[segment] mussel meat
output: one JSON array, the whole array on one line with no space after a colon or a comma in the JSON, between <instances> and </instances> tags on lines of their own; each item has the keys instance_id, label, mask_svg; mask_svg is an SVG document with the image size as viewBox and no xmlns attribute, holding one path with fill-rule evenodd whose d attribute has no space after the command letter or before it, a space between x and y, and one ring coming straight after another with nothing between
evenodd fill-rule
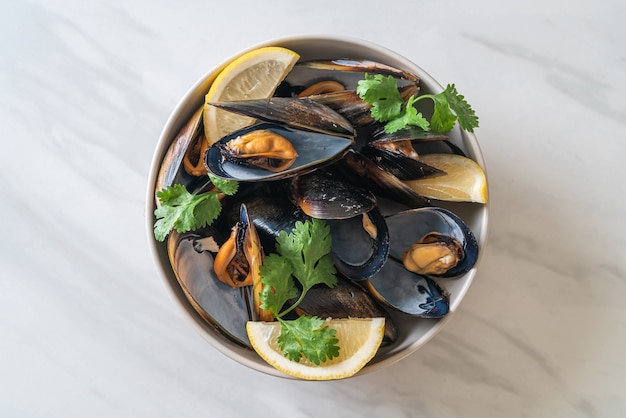
<instances>
[{"instance_id":1,"label":"mussel meat","mask_svg":"<svg viewBox=\"0 0 626 418\"><path fill-rule=\"evenodd\" d=\"M274 131L263 129L251 131L236 137L224 144L220 144L221 151L225 159L236 164L242 164L275 172L283 171L292 166L298 156L297 152L293 146L286 138Z\"/></svg>"},{"instance_id":2,"label":"mussel meat","mask_svg":"<svg viewBox=\"0 0 626 418\"><path fill-rule=\"evenodd\" d=\"M230 237L220 249L215 259L214 270L216 275L219 280L233 287L252 287L253 305L253 317L260 320L269 321L273 320L272 314L268 311L261 309L260 294L263 287L259 272L263 256L263 250L254 226L250 220L247 211L246 207L243 203L240 208L240 220L234 227Z\"/></svg>"},{"instance_id":3,"label":"mussel meat","mask_svg":"<svg viewBox=\"0 0 626 418\"><path fill-rule=\"evenodd\" d=\"M478 246L475 236L460 218L448 210L436 207L429 207L404 211L386 218L386 223L390 233L390 257L399 260L407 259L409 265L420 265L418 273L444 277L455 277L465 273L473 267L478 258Z\"/></svg>"},{"instance_id":4,"label":"mussel meat","mask_svg":"<svg viewBox=\"0 0 626 418\"><path fill-rule=\"evenodd\" d=\"M403 255L402 260L405 268L416 273L424 275L443 275L458 264L458 262L464 258L464 252L460 243L455 238L434 232L426 235L406 249Z\"/></svg>"}]
</instances>

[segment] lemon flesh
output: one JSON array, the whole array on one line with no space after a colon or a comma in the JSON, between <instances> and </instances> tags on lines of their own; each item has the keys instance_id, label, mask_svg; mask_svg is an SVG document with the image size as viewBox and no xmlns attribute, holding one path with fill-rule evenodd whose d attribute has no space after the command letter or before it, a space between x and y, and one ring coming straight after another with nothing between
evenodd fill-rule
<instances>
[{"instance_id":1,"label":"lemon flesh","mask_svg":"<svg viewBox=\"0 0 626 418\"><path fill-rule=\"evenodd\" d=\"M445 175L415 180L405 181L412 189L423 197L447 201L464 202L487 203L488 196L486 176L482 168L472 159L457 154L425 154L420 156L420 161L446 172Z\"/></svg>"},{"instance_id":2,"label":"lemon flesh","mask_svg":"<svg viewBox=\"0 0 626 418\"><path fill-rule=\"evenodd\" d=\"M252 124L254 119L211 106L209 103L268 98L272 96L277 88L291 70L299 58L298 54L288 49L279 47L266 47L253 50L242 55L227 65L216 78L205 97L204 113L203 117L205 134L209 144L212 144L227 134Z\"/></svg>"},{"instance_id":3,"label":"lemon flesh","mask_svg":"<svg viewBox=\"0 0 626 418\"><path fill-rule=\"evenodd\" d=\"M324 322L331 328L337 331L336 335L340 349L339 356L317 365L305 359L295 362L284 356L278 345L277 339L281 331L280 322L248 322L246 326L249 339L254 350L268 363L278 370L291 376L307 380L331 380L351 377L364 367L375 355L383 339L385 318L369 318L361 319L351 318L349 319L328 319Z\"/></svg>"}]
</instances>

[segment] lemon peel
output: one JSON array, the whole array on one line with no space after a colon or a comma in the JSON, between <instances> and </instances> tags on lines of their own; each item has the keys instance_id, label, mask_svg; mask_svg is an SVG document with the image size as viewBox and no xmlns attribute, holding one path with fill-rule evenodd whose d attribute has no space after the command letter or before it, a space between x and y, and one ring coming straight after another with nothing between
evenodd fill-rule
<instances>
[{"instance_id":1,"label":"lemon peel","mask_svg":"<svg viewBox=\"0 0 626 418\"><path fill-rule=\"evenodd\" d=\"M247 333L251 344L254 349L266 362L285 374L305 380L331 380L348 378L360 371L375 355L383 340L385 322L384 318L351 318L347 319L326 319L326 324L337 331L336 336L339 340L340 351L339 356L318 365L304 359L299 362L294 362L285 357L278 345L277 339L281 331L280 322L271 322L249 321L246 325Z\"/></svg>"},{"instance_id":2,"label":"lemon peel","mask_svg":"<svg viewBox=\"0 0 626 418\"><path fill-rule=\"evenodd\" d=\"M254 119L211 106L209 103L242 100L267 98L272 96L277 88L294 66L300 57L297 53L286 48L278 47L263 47L245 53L228 64L217 76L205 97L203 116L205 135L210 145L227 134L250 125Z\"/></svg>"}]
</instances>

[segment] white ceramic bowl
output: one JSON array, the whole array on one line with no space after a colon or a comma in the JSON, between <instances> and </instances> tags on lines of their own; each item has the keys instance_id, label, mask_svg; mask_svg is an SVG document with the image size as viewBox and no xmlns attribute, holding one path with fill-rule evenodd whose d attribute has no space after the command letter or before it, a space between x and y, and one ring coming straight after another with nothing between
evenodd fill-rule
<instances>
[{"instance_id":1,"label":"white ceramic bowl","mask_svg":"<svg viewBox=\"0 0 626 418\"><path fill-rule=\"evenodd\" d=\"M166 250L166 245L155 240L153 233L155 202L155 184L162 160L171 142L196 109L202 105L205 95L220 69L237 56L248 51L242 51L213 68L186 93L169 117L158 141L151 166L148 183L146 207L147 226L150 248L159 274L172 292L177 304L185 310L190 321L213 347L232 359L255 370L276 376L287 377L263 361L254 351L241 347L222 336L199 315L186 298L173 272ZM282 46L293 50L300 54L302 60L338 58L364 58L381 62L413 72L420 77L421 92L439 92L444 89L439 83L416 64L384 47L360 40L343 37L315 36L311 37L293 37L280 39L253 46L249 50L265 46ZM359 374L381 369L412 354L438 333L458 308L474 278L479 261L473 269L460 278L444 280L443 286L450 294L450 313L443 319L416 319L401 315L393 315L399 331L399 340L390 347L382 348L372 361L361 370ZM482 254L485 247L487 232L488 206L475 204L441 204L461 217L475 234ZM450 134L450 139L481 166L486 167L475 135L456 128Z\"/></svg>"}]
</instances>

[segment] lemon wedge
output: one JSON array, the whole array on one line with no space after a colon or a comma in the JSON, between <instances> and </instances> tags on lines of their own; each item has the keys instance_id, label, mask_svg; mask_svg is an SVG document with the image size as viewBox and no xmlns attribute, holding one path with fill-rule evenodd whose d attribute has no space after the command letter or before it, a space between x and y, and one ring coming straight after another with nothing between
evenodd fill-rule
<instances>
[{"instance_id":1,"label":"lemon wedge","mask_svg":"<svg viewBox=\"0 0 626 418\"><path fill-rule=\"evenodd\" d=\"M487 203L488 196L486 176L482 168L472 159L457 154L425 154L420 156L420 160L427 164L446 172L446 175L415 180L405 181L412 189L423 197L447 201Z\"/></svg>"},{"instance_id":2,"label":"lemon wedge","mask_svg":"<svg viewBox=\"0 0 626 418\"><path fill-rule=\"evenodd\" d=\"M210 105L207 103L254 99L259 99L271 97L279 85L291 70L299 58L298 54L288 49L280 47L264 47L247 52L228 64L219 74L211 86L205 98L204 112L203 116L205 135L209 143L212 144L227 134L252 124L254 119L249 117L238 115Z\"/></svg>"},{"instance_id":3,"label":"lemon wedge","mask_svg":"<svg viewBox=\"0 0 626 418\"><path fill-rule=\"evenodd\" d=\"M283 355L277 341L281 331L281 326L279 322L248 322L246 326L248 336L254 350L268 363L278 370L291 376L306 380L325 380L342 379L352 376L364 367L375 355L383 339L385 318L369 318L361 319L351 318L349 319L327 319L326 324L331 328L335 329L339 348L339 356L317 365L303 358L298 362L292 361Z\"/></svg>"}]
</instances>

